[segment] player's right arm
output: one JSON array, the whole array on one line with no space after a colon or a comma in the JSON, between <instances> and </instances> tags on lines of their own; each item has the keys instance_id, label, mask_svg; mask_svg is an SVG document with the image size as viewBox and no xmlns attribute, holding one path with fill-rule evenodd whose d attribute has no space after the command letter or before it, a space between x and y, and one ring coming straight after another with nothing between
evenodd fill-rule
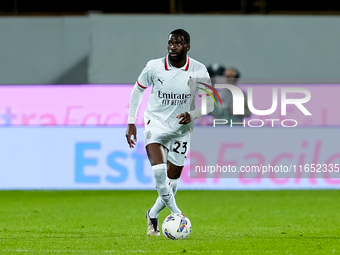
<instances>
[{"instance_id":1,"label":"player's right arm","mask_svg":"<svg viewBox=\"0 0 340 255\"><path fill-rule=\"evenodd\" d=\"M137 141L137 129L135 124L139 107L142 100L145 89L141 88L138 83L138 81L137 81L133 88L130 98L129 109L128 122L128 126L126 132L126 137L130 148L133 148ZM133 140L132 138L133 135Z\"/></svg>"},{"instance_id":2,"label":"player's right arm","mask_svg":"<svg viewBox=\"0 0 340 255\"><path fill-rule=\"evenodd\" d=\"M130 148L134 148L135 145L137 141L137 129L135 124L128 124L127 130L126 131L126 135L127 141L129 145ZM133 135L133 140L132 138Z\"/></svg>"},{"instance_id":3,"label":"player's right arm","mask_svg":"<svg viewBox=\"0 0 340 255\"><path fill-rule=\"evenodd\" d=\"M138 110L142 100L145 90L152 80L150 76L150 72L148 64L147 64L138 78L133 88L130 98L129 108L128 125L126 132L127 143L128 143L130 148L134 148L136 144L137 140L137 129L135 124L137 117Z\"/></svg>"}]
</instances>

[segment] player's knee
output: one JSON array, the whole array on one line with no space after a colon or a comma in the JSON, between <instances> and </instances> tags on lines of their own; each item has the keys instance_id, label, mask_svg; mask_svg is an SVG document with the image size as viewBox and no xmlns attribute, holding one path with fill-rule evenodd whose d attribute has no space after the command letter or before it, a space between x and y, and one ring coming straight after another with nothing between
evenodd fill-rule
<instances>
[{"instance_id":1,"label":"player's knee","mask_svg":"<svg viewBox=\"0 0 340 255\"><path fill-rule=\"evenodd\" d=\"M164 183L165 186L167 179L167 166L164 162L163 164L160 164L152 166L152 170L153 170L154 177L157 183Z\"/></svg>"}]
</instances>

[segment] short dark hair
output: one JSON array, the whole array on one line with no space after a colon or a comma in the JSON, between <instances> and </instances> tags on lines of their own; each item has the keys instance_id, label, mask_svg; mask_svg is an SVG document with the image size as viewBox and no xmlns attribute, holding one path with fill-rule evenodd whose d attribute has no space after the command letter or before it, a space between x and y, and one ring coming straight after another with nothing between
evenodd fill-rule
<instances>
[{"instance_id":1,"label":"short dark hair","mask_svg":"<svg viewBox=\"0 0 340 255\"><path fill-rule=\"evenodd\" d=\"M184 41L188 44L190 44L190 36L188 32L183 29L178 29L174 30L168 35L173 34L180 35L184 37Z\"/></svg>"}]
</instances>

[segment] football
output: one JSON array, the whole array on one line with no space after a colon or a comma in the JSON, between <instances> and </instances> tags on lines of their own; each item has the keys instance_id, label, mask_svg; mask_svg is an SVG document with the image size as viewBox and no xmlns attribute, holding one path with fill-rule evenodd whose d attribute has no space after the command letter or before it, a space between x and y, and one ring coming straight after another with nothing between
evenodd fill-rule
<instances>
[{"instance_id":1,"label":"football","mask_svg":"<svg viewBox=\"0 0 340 255\"><path fill-rule=\"evenodd\" d=\"M176 214L171 214L165 218L165 219L162 225L162 231L165 237L172 240L183 239L185 239L190 235L191 231L191 223L189 219L184 215L183 214L175 213Z\"/></svg>"}]
</instances>

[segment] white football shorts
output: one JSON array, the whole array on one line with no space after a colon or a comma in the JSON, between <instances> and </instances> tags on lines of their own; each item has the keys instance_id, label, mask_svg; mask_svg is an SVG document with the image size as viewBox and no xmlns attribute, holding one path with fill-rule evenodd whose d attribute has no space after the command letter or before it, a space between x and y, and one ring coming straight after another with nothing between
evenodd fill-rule
<instances>
[{"instance_id":1,"label":"white football shorts","mask_svg":"<svg viewBox=\"0 0 340 255\"><path fill-rule=\"evenodd\" d=\"M186 132L185 134L181 134L177 131L173 131L168 128L163 126L158 123L154 124L157 121L148 121L145 125L144 138L145 142L145 146L152 143L157 143L161 144L168 149L168 160L172 163L177 166L184 166L189 148L190 132Z\"/></svg>"}]
</instances>

